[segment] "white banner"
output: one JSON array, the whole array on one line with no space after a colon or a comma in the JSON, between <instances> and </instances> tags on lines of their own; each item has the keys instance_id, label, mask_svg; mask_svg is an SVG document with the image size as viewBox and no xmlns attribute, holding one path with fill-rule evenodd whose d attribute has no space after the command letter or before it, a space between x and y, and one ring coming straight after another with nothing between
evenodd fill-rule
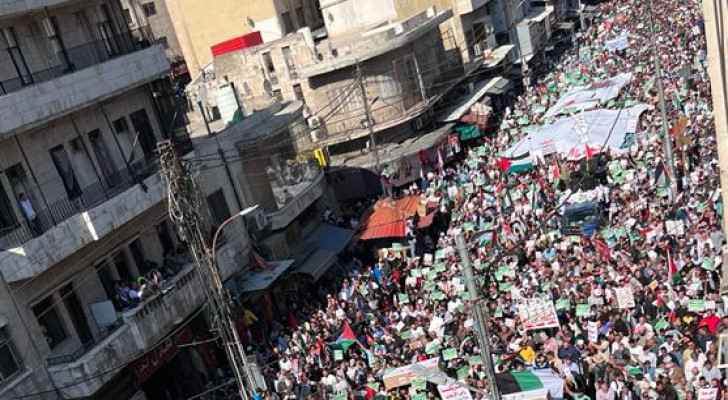
<instances>
[{"instance_id":1,"label":"white banner","mask_svg":"<svg viewBox=\"0 0 728 400\"><path fill-rule=\"evenodd\" d=\"M438 390L440 397L444 400L473 400L469 390L461 385L456 383L450 383L452 384L437 385Z\"/></svg>"},{"instance_id":2,"label":"white banner","mask_svg":"<svg viewBox=\"0 0 728 400\"><path fill-rule=\"evenodd\" d=\"M600 147L604 145L614 154L620 154L630 150L626 134L636 132L640 115L651 107L640 104L633 107L620 110L609 110L603 109L585 112L575 117L562 118L551 124L537 127L500 155L507 157L517 157L530 152L531 154L540 152L546 156L555 152L567 155L575 148L585 153L587 144L591 148L599 151L607 149Z\"/></svg>"},{"instance_id":3,"label":"white banner","mask_svg":"<svg viewBox=\"0 0 728 400\"><path fill-rule=\"evenodd\" d=\"M617 97L622 88L630 82L632 78L632 73L624 73L615 77L598 82L595 82L588 86L582 86L574 88L560 98L557 103L548 110L544 117L550 118L568 112L566 111L579 112L595 108Z\"/></svg>"},{"instance_id":4,"label":"white banner","mask_svg":"<svg viewBox=\"0 0 728 400\"><path fill-rule=\"evenodd\" d=\"M536 298L531 298L529 299L525 299L518 307L519 315L522 323L525 330L533 330L557 327L560 327L559 321L553 301L548 299Z\"/></svg>"},{"instance_id":5,"label":"white banner","mask_svg":"<svg viewBox=\"0 0 728 400\"><path fill-rule=\"evenodd\" d=\"M619 309L634 308L635 306L635 302L633 293L631 287L623 287L621 288L616 288L614 289L617 302Z\"/></svg>"},{"instance_id":6,"label":"white banner","mask_svg":"<svg viewBox=\"0 0 728 400\"><path fill-rule=\"evenodd\" d=\"M619 36L613 39L605 41L605 47L608 51L612 52L619 51L623 50L629 47L629 36L626 31Z\"/></svg>"}]
</instances>

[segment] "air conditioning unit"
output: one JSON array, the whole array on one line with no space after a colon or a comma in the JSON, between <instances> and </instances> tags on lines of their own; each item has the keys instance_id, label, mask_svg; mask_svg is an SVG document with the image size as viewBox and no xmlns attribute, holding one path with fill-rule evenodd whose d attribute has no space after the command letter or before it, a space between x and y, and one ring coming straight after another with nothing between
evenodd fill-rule
<instances>
[{"instance_id":1,"label":"air conditioning unit","mask_svg":"<svg viewBox=\"0 0 728 400\"><path fill-rule=\"evenodd\" d=\"M308 125L310 129L317 129L321 127L321 118L318 116L313 116L308 119Z\"/></svg>"},{"instance_id":2,"label":"air conditioning unit","mask_svg":"<svg viewBox=\"0 0 728 400\"><path fill-rule=\"evenodd\" d=\"M251 228L256 231L261 231L266 229L268 225L268 219L264 211L260 208L255 211L249 214L245 217L246 219L247 225L249 229Z\"/></svg>"},{"instance_id":3,"label":"air conditioning unit","mask_svg":"<svg viewBox=\"0 0 728 400\"><path fill-rule=\"evenodd\" d=\"M315 143L316 143L324 138L324 134L323 130L319 129L312 129L310 133L311 141Z\"/></svg>"}]
</instances>

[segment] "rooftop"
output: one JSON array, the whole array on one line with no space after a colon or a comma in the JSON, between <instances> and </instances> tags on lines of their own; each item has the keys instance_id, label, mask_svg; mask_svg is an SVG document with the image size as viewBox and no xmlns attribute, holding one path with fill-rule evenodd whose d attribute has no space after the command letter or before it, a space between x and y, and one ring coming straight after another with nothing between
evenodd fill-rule
<instances>
[{"instance_id":1,"label":"rooftop","mask_svg":"<svg viewBox=\"0 0 728 400\"><path fill-rule=\"evenodd\" d=\"M436 13L431 9L426 12L421 13L402 21L385 23L365 31L331 37L316 44L316 50L320 57L319 61L300 70L298 75L304 78L309 78L354 65L358 62L367 60L389 52L406 45L418 39L452 17L452 10L447 10Z\"/></svg>"}]
</instances>

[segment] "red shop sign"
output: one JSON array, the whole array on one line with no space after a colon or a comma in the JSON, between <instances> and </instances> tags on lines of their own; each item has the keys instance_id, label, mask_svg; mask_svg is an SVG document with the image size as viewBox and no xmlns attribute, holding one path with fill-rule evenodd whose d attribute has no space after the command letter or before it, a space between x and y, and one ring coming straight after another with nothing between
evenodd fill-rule
<instances>
[{"instance_id":1,"label":"red shop sign","mask_svg":"<svg viewBox=\"0 0 728 400\"><path fill-rule=\"evenodd\" d=\"M178 344L188 343L192 341L193 337L191 328L187 326L176 335L168 338L152 350L130 365L135 375L138 384L143 384L148 380L166 363L174 358L178 354L179 350Z\"/></svg>"}]
</instances>

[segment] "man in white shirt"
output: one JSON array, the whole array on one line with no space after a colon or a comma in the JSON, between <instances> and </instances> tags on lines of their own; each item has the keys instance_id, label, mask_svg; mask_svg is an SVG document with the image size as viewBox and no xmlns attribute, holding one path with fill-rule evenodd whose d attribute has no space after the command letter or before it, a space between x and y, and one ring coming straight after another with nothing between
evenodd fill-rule
<instances>
[{"instance_id":1,"label":"man in white shirt","mask_svg":"<svg viewBox=\"0 0 728 400\"><path fill-rule=\"evenodd\" d=\"M24 193L19 193L19 203L22 211L28 223L30 229L35 236L40 235L41 231L38 222L37 215L30 200Z\"/></svg>"}]
</instances>

